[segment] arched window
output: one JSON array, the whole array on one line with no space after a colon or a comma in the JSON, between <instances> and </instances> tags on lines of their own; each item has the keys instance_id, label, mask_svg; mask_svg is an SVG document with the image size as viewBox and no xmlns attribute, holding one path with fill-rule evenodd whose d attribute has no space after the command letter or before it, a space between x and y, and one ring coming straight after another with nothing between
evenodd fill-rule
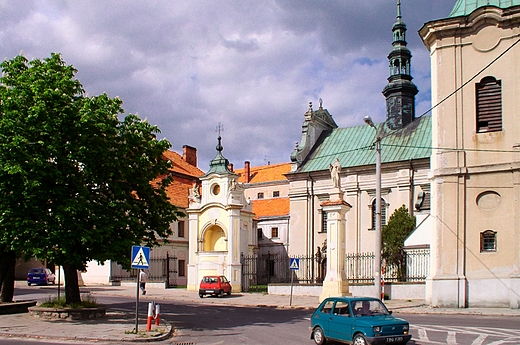
<instances>
[{"instance_id":1,"label":"arched window","mask_svg":"<svg viewBox=\"0 0 520 345\"><path fill-rule=\"evenodd\" d=\"M497 241L496 237L497 233L491 230L487 230L481 233L480 234L480 251L483 252L496 252L497 250Z\"/></svg>"},{"instance_id":2,"label":"arched window","mask_svg":"<svg viewBox=\"0 0 520 345\"><path fill-rule=\"evenodd\" d=\"M476 129L477 133L493 132L502 130L502 108L501 85L501 81L497 80L493 77L488 76L483 78L480 82L476 84Z\"/></svg>"},{"instance_id":3,"label":"arched window","mask_svg":"<svg viewBox=\"0 0 520 345\"><path fill-rule=\"evenodd\" d=\"M387 206L386 202L382 197L381 199L381 227L385 226L386 224L386 210ZM372 212L372 226L371 230L375 230L376 226L376 199L374 199L371 206Z\"/></svg>"}]
</instances>

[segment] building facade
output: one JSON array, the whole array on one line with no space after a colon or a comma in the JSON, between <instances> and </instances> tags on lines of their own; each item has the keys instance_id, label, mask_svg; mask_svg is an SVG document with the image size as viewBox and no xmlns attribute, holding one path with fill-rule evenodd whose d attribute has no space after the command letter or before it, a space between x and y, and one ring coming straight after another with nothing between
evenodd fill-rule
<instances>
[{"instance_id":1,"label":"building facade","mask_svg":"<svg viewBox=\"0 0 520 345\"><path fill-rule=\"evenodd\" d=\"M427 299L432 305L452 307L498 306L520 308L520 124L520 90L519 86L520 74L520 0L467 1L458 0L448 18L425 23L419 33L431 55L432 83L432 136L434 151L432 157L432 213L433 223L431 275L427 282Z\"/></svg>"}]
</instances>

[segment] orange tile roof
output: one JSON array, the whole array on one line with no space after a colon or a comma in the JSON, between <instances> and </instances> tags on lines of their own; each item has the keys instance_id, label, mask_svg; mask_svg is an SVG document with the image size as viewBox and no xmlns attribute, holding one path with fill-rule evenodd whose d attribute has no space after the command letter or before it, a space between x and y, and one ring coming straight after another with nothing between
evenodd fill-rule
<instances>
[{"instance_id":1,"label":"orange tile roof","mask_svg":"<svg viewBox=\"0 0 520 345\"><path fill-rule=\"evenodd\" d=\"M290 203L289 198L285 197L280 198L266 199L258 199L252 201L253 213L257 214L255 218L267 217L284 216L289 215L290 211Z\"/></svg>"},{"instance_id":2,"label":"orange tile roof","mask_svg":"<svg viewBox=\"0 0 520 345\"><path fill-rule=\"evenodd\" d=\"M180 208L187 208L189 205L188 198L189 194L189 190L198 179L198 177L204 175L204 172L198 168L186 162L179 153L171 151L167 151L162 155L173 163L173 169L171 169L173 177L173 182L166 188L166 193L172 204Z\"/></svg>"},{"instance_id":3,"label":"orange tile roof","mask_svg":"<svg viewBox=\"0 0 520 345\"><path fill-rule=\"evenodd\" d=\"M249 183L258 183L280 181L287 181L287 178L283 175L291 171L291 163L282 163L280 164L267 165L263 166L251 167L250 170L251 179ZM245 168L235 169L234 172L239 175L238 182L242 183L246 183Z\"/></svg>"}]
</instances>

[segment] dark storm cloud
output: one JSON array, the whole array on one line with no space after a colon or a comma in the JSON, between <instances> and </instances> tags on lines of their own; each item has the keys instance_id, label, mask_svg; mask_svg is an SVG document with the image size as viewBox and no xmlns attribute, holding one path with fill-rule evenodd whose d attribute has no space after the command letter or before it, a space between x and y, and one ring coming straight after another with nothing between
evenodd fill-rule
<instances>
[{"instance_id":1,"label":"dark storm cloud","mask_svg":"<svg viewBox=\"0 0 520 345\"><path fill-rule=\"evenodd\" d=\"M322 98L326 107L340 126L359 125L366 114L378 120L384 119L385 105L381 92L388 76L387 55L391 48L391 28L396 18L396 0L268 0L264 1L240 0L130 1L0 0L0 43L4 57L11 58L23 51L28 58L46 58L53 52L60 52L67 63L72 64L79 70L78 77L90 95L106 92L112 97L119 96L123 100L126 113L136 113L161 129L162 133L173 145L172 149L179 152L185 144L198 148L200 168L207 171L209 162L215 156L216 136L215 127L220 122L224 123L223 142L225 156L239 168L246 159L254 164L288 162L295 143L300 140L303 115L311 100L317 108L318 99ZM427 21L448 16L456 0L402 0L403 19L409 29L407 39L412 53L412 74L420 92L417 98L418 114L430 107L429 55L416 32Z\"/></svg>"}]
</instances>

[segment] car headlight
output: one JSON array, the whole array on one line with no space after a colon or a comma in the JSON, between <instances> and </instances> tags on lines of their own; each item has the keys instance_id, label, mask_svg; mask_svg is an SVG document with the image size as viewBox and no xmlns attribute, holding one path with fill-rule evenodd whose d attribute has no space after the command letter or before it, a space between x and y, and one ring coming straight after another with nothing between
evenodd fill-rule
<instances>
[{"instance_id":1,"label":"car headlight","mask_svg":"<svg viewBox=\"0 0 520 345\"><path fill-rule=\"evenodd\" d=\"M409 325L404 325L403 327L403 331L406 335L408 333L409 329Z\"/></svg>"},{"instance_id":2,"label":"car headlight","mask_svg":"<svg viewBox=\"0 0 520 345\"><path fill-rule=\"evenodd\" d=\"M374 333L379 333L381 330L381 326L374 326L373 329Z\"/></svg>"}]
</instances>

